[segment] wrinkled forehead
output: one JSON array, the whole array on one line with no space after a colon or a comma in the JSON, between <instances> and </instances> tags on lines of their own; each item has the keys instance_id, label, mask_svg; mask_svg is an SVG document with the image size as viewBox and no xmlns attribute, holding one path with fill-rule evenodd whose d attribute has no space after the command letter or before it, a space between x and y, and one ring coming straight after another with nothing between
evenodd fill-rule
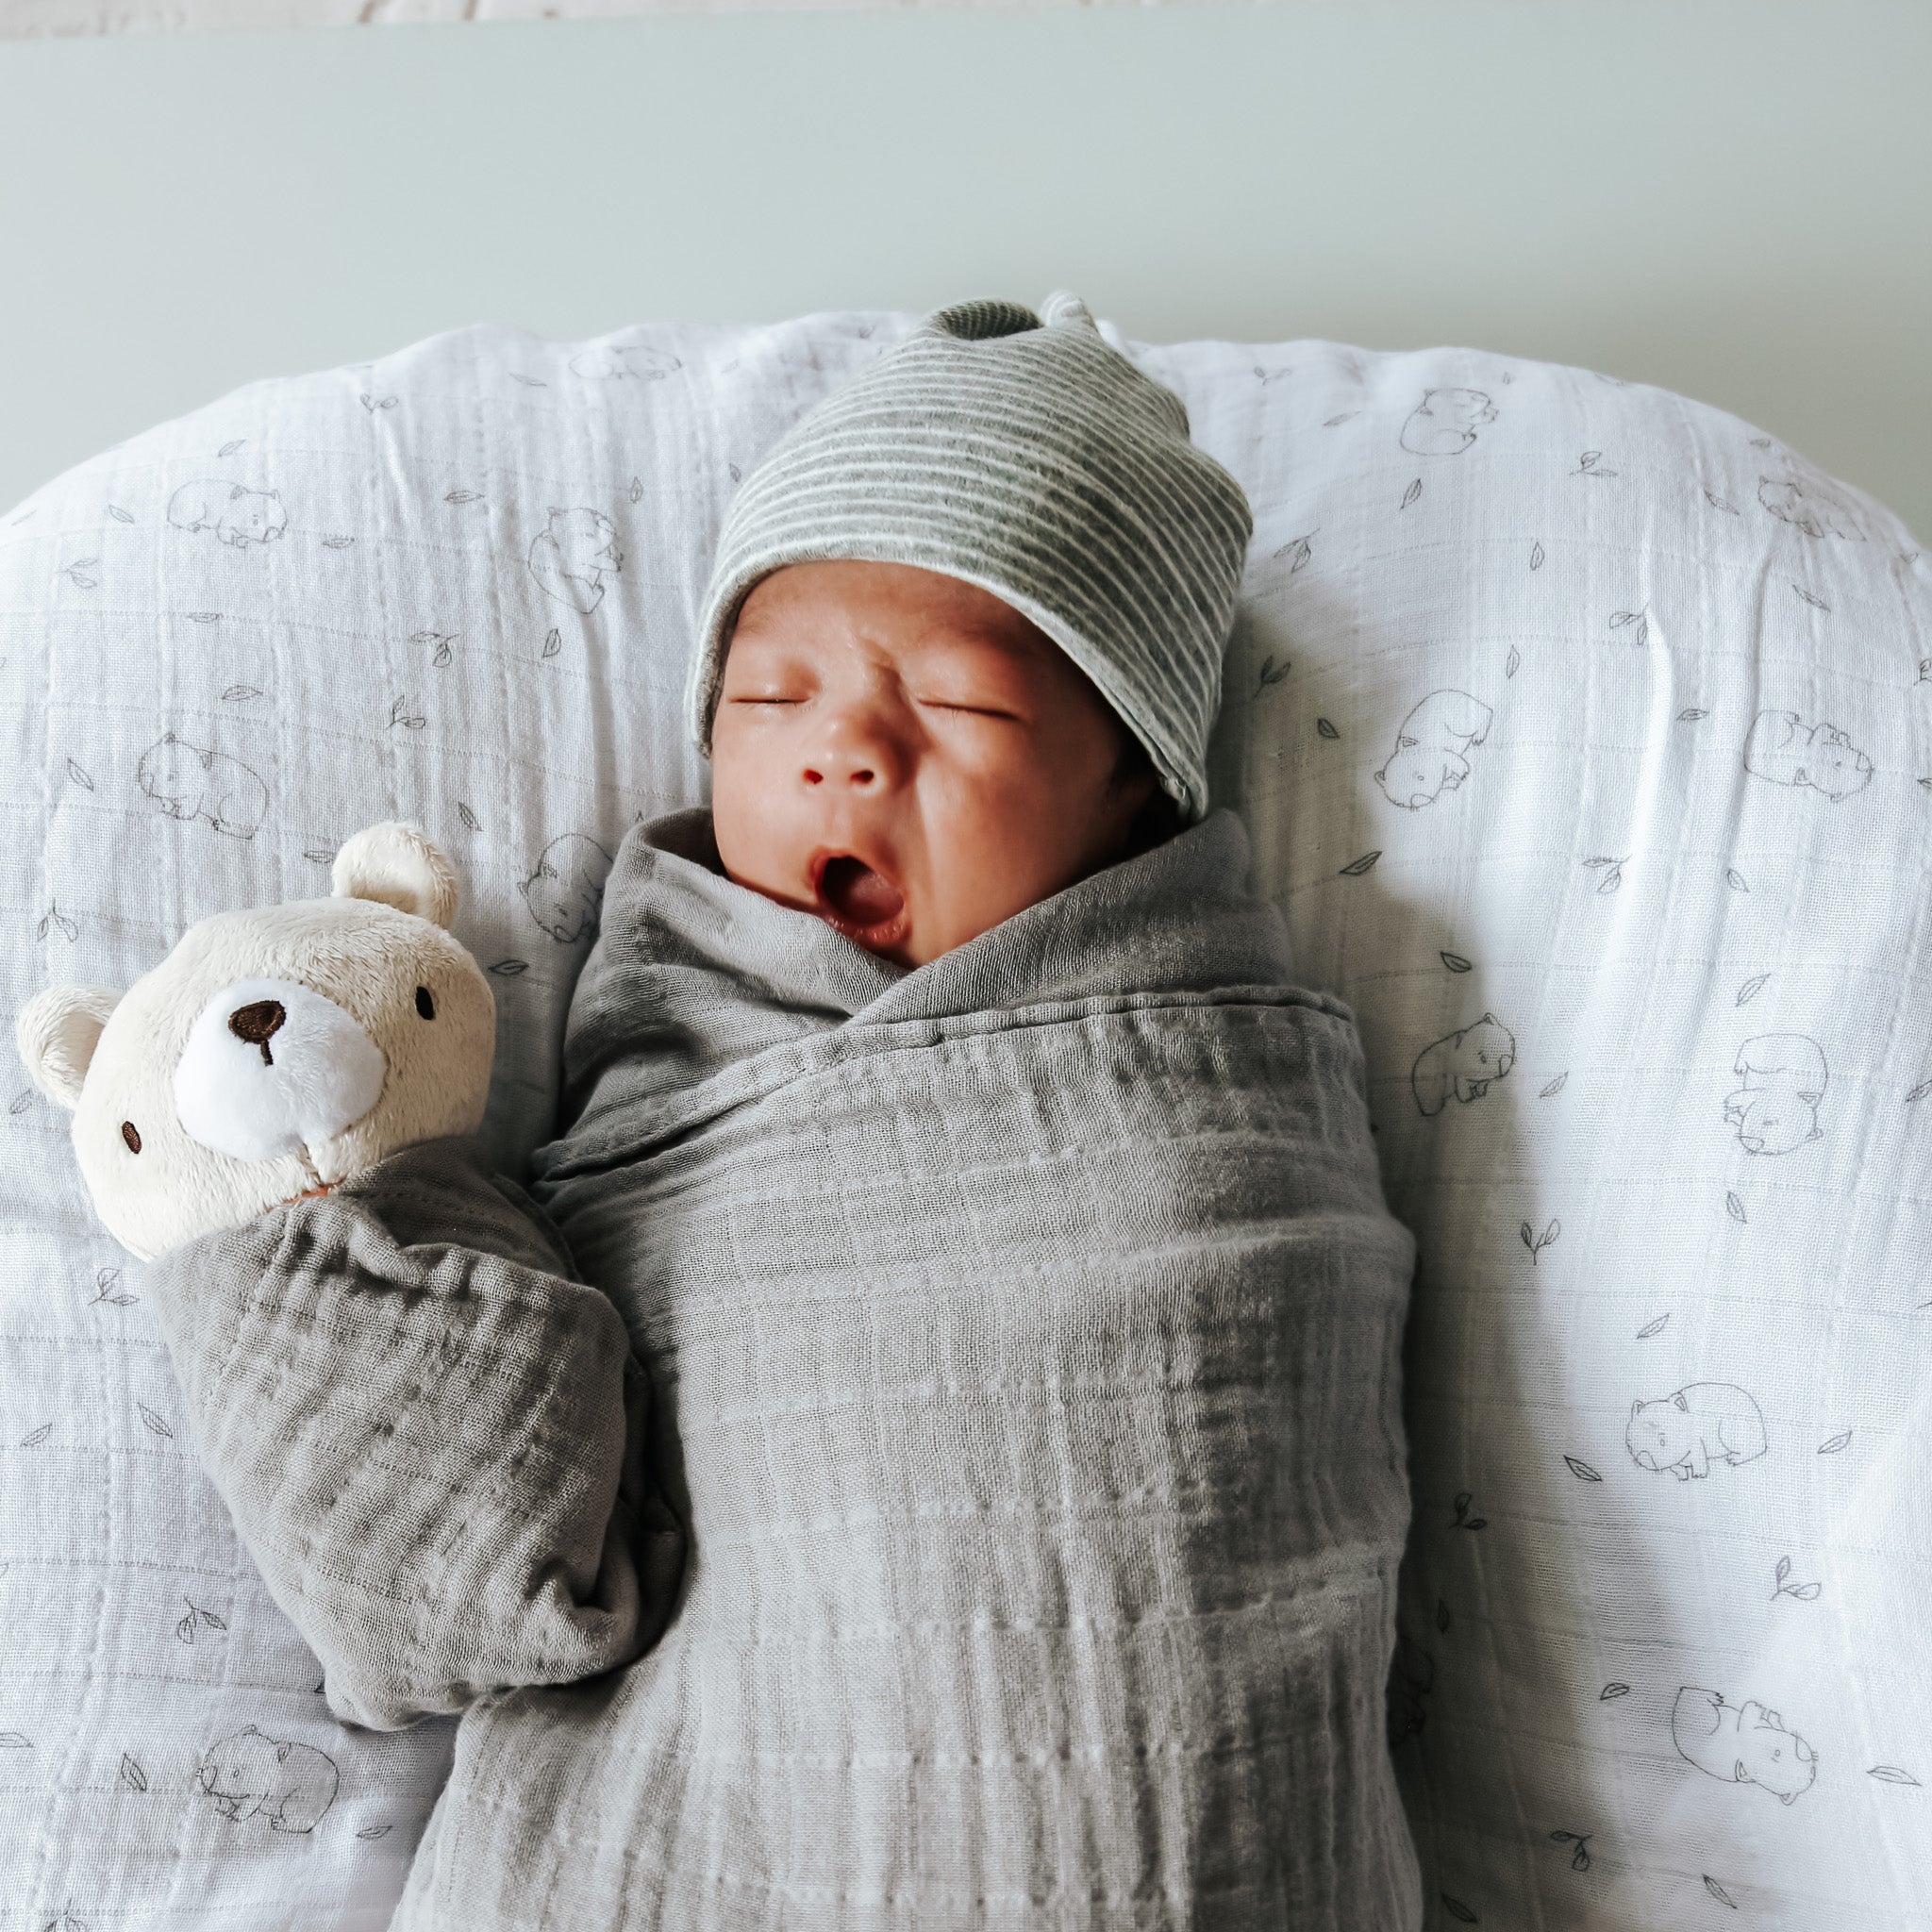
<instances>
[{"instance_id":1,"label":"wrinkled forehead","mask_svg":"<svg viewBox=\"0 0 1932 1932\"><path fill-rule=\"evenodd\" d=\"M858 641L887 650L947 640L983 647L1025 659L1058 649L1032 621L981 586L924 568L857 559L835 559L786 565L758 580L740 605L730 641L781 642L793 647Z\"/></svg>"}]
</instances>

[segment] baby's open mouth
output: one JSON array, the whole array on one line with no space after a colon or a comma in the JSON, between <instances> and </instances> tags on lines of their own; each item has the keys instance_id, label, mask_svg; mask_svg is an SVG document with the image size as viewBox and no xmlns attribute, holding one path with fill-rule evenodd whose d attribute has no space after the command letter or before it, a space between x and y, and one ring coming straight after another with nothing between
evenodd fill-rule
<instances>
[{"instance_id":1,"label":"baby's open mouth","mask_svg":"<svg viewBox=\"0 0 1932 1932\"><path fill-rule=\"evenodd\" d=\"M815 885L824 914L829 923L854 940L869 945L891 945L905 935L906 897L891 881L852 855L841 854L827 858L819 873Z\"/></svg>"}]
</instances>

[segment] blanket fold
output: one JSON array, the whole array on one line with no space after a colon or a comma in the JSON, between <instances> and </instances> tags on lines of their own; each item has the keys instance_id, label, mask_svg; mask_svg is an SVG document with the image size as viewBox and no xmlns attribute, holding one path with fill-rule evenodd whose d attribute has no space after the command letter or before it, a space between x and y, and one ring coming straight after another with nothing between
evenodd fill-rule
<instances>
[{"instance_id":1,"label":"blanket fold","mask_svg":"<svg viewBox=\"0 0 1932 1932\"><path fill-rule=\"evenodd\" d=\"M1221 1932L1408 1932L1422 1923L1416 1863L1387 1759L1383 1703L1407 1506L1398 1352L1415 1247L1382 1198L1354 1016L1339 1000L1293 986L1279 911L1249 892L1247 834L1225 809L909 972L724 877L703 808L634 826L615 862L566 1037L565 1132L537 1154L532 1182L586 1275L611 1295L654 1381L650 1463L689 1539L677 1604L658 1642L616 1673L495 1696L471 1710L392 1932L601 1927L729 1932L1207 1927Z\"/></svg>"},{"instance_id":2,"label":"blanket fold","mask_svg":"<svg viewBox=\"0 0 1932 1932\"><path fill-rule=\"evenodd\" d=\"M406 1148L334 1191L185 1246L151 1264L146 1277L188 1408L192 1443L273 1595L323 1662L328 1706L341 1719L385 1731L458 1711L496 1689L580 1679L625 1664L651 1641L668 1611L683 1550L680 1533L648 1486L642 1460L650 1386L609 1298L579 1281L557 1232L521 1189L491 1173L481 1141L451 1139Z\"/></svg>"}]
</instances>

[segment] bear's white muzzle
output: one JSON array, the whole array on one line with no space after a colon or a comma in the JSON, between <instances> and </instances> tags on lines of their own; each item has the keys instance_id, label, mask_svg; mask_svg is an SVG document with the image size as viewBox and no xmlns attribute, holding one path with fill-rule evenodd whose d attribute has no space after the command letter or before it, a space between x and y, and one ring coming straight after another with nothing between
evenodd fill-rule
<instances>
[{"instance_id":1,"label":"bear's white muzzle","mask_svg":"<svg viewBox=\"0 0 1932 1932\"><path fill-rule=\"evenodd\" d=\"M174 1077L176 1116L192 1139L218 1152L247 1161L298 1154L344 1131L373 1108L381 1093L386 1065L380 1049L349 1013L327 998L295 982L264 978L235 981L211 998L192 1027Z\"/></svg>"}]
</instances>

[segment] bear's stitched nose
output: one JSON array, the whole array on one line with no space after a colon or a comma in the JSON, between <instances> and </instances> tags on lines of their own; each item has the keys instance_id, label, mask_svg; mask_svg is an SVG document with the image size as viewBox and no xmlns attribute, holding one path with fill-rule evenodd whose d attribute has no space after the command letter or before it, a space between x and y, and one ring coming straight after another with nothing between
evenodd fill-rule
<instances>
[{"instance_id":1,"label":"bear's stitched nose","mask_svg":"<svg viewBox=\"0 0 1932 1932\"><path fill-rule=\"evenodd\" d=\"M264 1065L274 1065L268 1041L286 1021L286 1011L281 1003L274 1000L262 1000L240 1007L228 1016L227 1028L240 1040L259 1048Z\"/></svg>"}]
</instances>

